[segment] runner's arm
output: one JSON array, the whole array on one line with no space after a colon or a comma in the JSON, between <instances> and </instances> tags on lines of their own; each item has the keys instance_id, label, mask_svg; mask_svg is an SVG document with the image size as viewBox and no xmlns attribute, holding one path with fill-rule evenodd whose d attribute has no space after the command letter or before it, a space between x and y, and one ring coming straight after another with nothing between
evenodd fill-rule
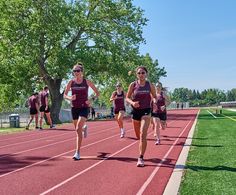
<instances>
[{"instance_id":1,"label":"runner's arm","mask_svg":"<svg viewBox=\"0 0 236 195\"><path fill-rule=\"evenodd\" d=\"M151 83L150 82L151 94L152 98L155 99L156 99L157 95L156 97L156 90L155 86Z\"/></svg>"},{"instance_id":2,"label":"runner's arm","mask_svg":"<svg viewBox=\"0 0 236 195\"><path fill-rule=\"evenodd\" d=\"M110 102L114 100L115 100L115 93L113 92L110 98Z\"/></svg>"},{"instance_id":3,"label":"runner's arm","mask_svg":"<svg viewBox=\"0 0 236 195\"><path fill-rule=\"evenodd\" d=\"M95 92L96 96L97 99L99 95L100 95L98 90L94 84L89 80L86 80L89 87L91 87L94 92Z\"/></svg>"},{"instance_id":4,"label":"runner's arm","mask_svg":"<svg viewBox=\"0 0 236 195\"><path fill-rule=\"evenodd\" d=\"M71 87L72 80L70 81L69 82L66 87L64 93L64 99L70 100L71 101L72 100L72 96L68 96L68 92L70 91Z\"/></svg>"},{"instance_id":5,"label":"runner's arm","mask_svg":"<svg viewBox=\"0 0 236 195\"><path fill-rule=\"evenodd\" d=\"M132 82L129 86L128 91L126 95L126 102L127 102L132 105L136 102L132 101L131 97L133 92L133 84Z\"/></svg>"}]
</instances>

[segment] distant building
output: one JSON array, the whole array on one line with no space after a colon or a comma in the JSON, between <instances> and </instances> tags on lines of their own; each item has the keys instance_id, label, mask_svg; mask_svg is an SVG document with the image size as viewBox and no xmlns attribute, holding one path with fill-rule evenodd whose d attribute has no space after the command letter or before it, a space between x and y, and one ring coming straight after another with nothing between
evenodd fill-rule
<instances>
[{"instance_id":1,"label":"distant building","mask_svg":"<svg viewBox=\"0 0 236 195\"><path fill-rule=\"evenodd\" d=\"M225 108L226 107L236 107L236 101L230 101L228 102L220 102L220 105Z\"/></svg>"}]
</instances>

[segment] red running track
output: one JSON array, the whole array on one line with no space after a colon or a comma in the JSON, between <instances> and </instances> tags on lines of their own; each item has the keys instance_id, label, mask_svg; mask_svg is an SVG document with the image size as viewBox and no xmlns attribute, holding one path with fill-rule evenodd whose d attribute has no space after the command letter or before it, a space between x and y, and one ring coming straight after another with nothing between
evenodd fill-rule
<instances>
[{"instance_id":1,"label":"red running track","mask_svg":"<svg viewBox=\"0 0 236 195\"><path fill-rule=\"evenodd\" d=\"M136 167L139 141L135 139L135 135L132 126L131 120L126 120L124 124L126 131L126 136L122 140L119 136L119 130L115 121L106 121L88 122L89 131L88 138L84 139L82 145L81 152L82 160L76 161L71 159L74 152L75 144L75 133L72 125L63 126L57 129L53 129L40 131L29 131L24 133L20 133L7 135L1 135L0 144L0 195L23 194L78 194L82 195L95 194L109 195L134 194L161 194L163 193L188 134L196 117L198 110L177 110L168 112L168 126L166 130L161 130L162 140L161 145L156 146L151 127L148 133L148 144L145 156L145 168Z\"/></svg>"}]
</instances>

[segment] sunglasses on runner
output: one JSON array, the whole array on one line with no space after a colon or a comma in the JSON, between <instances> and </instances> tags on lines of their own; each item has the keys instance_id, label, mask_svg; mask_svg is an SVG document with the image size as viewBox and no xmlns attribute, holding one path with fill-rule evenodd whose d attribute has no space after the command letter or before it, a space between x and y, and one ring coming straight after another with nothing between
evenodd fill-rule
<instances>
[{"instance_id":1,"label":"sunglasses on runner","mask_svg":"<svg viewBox=\"0 0 236 195\"><path fill-rule=\"evenodd\" d=\"M146 74L146 72L137 72L137 74L140 74L138 75L142 74Z\"/></svg>"},{"instance_id":2,"label":"sunglasses on runner","mask_svg":"<svg viewBox=\"0 0 236 195\"><path fill-rule=\"evenodd\" d=\"M77 69L73 70L73 72L81 72L81 70L80 69Z\"/></svg>"}]
</instances>

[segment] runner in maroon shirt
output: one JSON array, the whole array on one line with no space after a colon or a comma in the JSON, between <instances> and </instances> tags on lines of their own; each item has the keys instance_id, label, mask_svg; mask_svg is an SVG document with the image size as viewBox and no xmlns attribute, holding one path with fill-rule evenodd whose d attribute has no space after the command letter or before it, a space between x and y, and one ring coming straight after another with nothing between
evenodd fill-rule
<instances>
[{"instance_id":1,"label":"runner in maroon shirt","mask_svg":"<svg viewBox=\"0 0 236 195\"><path fill-rule=\"evenodd\" d=\"M50 109L48 101L49 91L49 89L46 85L43 90L39 93L40 105L40 129L42 129L42 126L44 115L45 114L47 118L47 122L49 123L50 127L51 128L55 127L54 126L51 119L50 113Z\"/></svg>"},{"instance_id":2,"label":"runner in maroon shirt","mask_svg":"<svg viewBox=\"0 0 236 195\"><path fill-rule=\"evenodd\" d=\"M125 106L124 101L126 94L123 90L122 87L121 83L117 83L116 87L116 91L113 92L111 96L110 101L113 101L114 107L115 118L119 126L121 135L119 136L122 138L124 137L125 133L125 131L123 125L123 119L125 112Z\"/></svg>"},{"instance_id":3,"label":"runner in maroon shirt","mask_svg":"<svg viewBox=\"0 0 236 195\"><path fill-rule=\"evenodd\" d=\"M164 91L164 88L163 88L161 83L159 81L156 85L156 90L157 96L155 102L157 103L153 103L152 101L152 114L153 120L154 136L158 138L157 139L155 143L156 145L160 144L160 125L164 131L167 117L167 113L166 108L170 103L169 98Z\"/></svg>"},{"instance_id":4,"label":"runner in maroon shirt","mask_svg":"<svg viewBox=\"0 0 236 195\"><path fill-rule=\"evenodd\" d=\"M28 98L28 103L30 110L30 120L27 125L26 128L27 129L29 129L30 124L33 120L35 116L35 121L36 129L40 128L38 126L38 115L39 109L38 94L36 91L35 93L31 94L33 95Z\"/></svg>"},{"instance_id":5,"label":"runner in maroon shirt","mask_svg":"<svg viewBox=\"0 0 236 195\"><path fill-rule=\"evenodd\" d=\"M84 131L84 137L86 137L87 133L87 126L85 126L85 123L87 119L89 111L90 102L88 99L88 90L90 86L95 93L97 98L99 95L99 93L97 89L94 84L90 81L84 78L83 71L83 66L80 62L79 64L76 64L73 68L74 79L70 80L66 87L64 94L64 98L71 101L71 109L73 121L74 126L77 134L76 149L75 153L73 157L74 160L79 160L80 158L80 149L82 141L82 131ZM72 93L70 97L68 94L70 89Z\"/></svg>"},{"instance_id":6,"label":"runner in maroon shirt","mask_svg":"<svg viewBox=\"0 0 236 195\"><path fill-rule=\"evenodd\" d=\"M155 86L148 81L146 80L148 71L147 71L146 67L142 66L140 66L136 69L137 81L132 82L129 87L126 97L127 102L130 103L133 109L132 112L132 120L135 132L138 139L140 139L139 148L140 156L138 159L137 165L138 167L142 167L144 166L144 162L143 158L147 145L147 141L146 139L147 135L147 131L150 123L151 117L151 96L156 99L156 93Z\"/></svg>"}]
</instances>

